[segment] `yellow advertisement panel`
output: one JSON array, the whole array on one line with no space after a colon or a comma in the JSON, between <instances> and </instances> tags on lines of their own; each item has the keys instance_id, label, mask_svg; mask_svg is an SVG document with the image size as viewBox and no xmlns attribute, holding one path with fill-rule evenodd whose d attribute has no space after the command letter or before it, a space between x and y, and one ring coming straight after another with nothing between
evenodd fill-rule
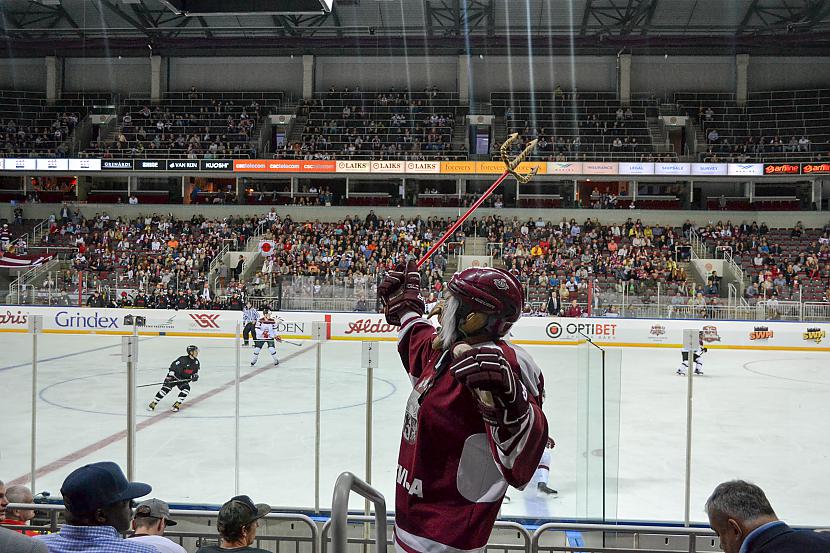
<instances>
[{"instance_id":1,"label":"yellow advertisement panel","mask_svg":"<svg viewBox=\"0 0 830 553\"><path fill-rule=\"evenodd\" d=\"M475 173L475 162L471 161L447 161L440 163L440 172L448 174L470 174Z\"/></svg>"}]
</instances>

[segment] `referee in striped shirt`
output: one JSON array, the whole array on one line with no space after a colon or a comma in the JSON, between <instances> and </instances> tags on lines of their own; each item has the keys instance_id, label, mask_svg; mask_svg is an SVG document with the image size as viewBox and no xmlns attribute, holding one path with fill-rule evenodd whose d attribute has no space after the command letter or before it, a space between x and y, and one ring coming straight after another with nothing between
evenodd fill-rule
<instances>
[{"instance_id":1,"label":"referee in striped shirt","mask_svg":"<svg viewBox=\"0 0 830 553\"><path fill-rule=\"evenodd\" d=\"M247 302L243 311L243 321L244 325L243 332L243 338L245 346L249 345L249 338L254 335L254 330L256 322L259 320L260 316L259 312L254 308L250 302Z\"/></svg>"}]
</instances>

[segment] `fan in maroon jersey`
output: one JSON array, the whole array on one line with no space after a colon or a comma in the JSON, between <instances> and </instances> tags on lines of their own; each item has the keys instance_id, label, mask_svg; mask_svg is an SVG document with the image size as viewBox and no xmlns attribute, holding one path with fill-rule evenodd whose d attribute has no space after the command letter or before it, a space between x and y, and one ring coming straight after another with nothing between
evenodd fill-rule
<instances>
[{"instance_id":1,"label":"fan in maroon jersey","mask_svg":"<svg viewBox=\"0 0 830 553\"><path fill-rule=\"evenodd\" d=\"M397 471L395 541L397 549L411 553L481 549L486 544L508 485L522 488L532 479L547 439L547 422L541 408L543 388L542 372L526 351L502 339L521 315L524 294L521 284L510 273L494 268L470 268L455 274L447 286L448 296L437 310L442 329L438 332L424 317L424 304L420 295L420 276L414 261L392 270L377 289L388 323L401 326L398 347L402 361L414 385L406 407Z\"/></svg>"}]
</instances>

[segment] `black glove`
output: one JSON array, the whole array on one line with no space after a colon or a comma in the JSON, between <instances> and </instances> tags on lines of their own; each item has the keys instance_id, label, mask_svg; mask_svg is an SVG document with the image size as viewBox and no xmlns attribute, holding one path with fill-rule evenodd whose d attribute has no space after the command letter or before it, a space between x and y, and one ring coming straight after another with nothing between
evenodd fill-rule
<instances>
[{"instance_id":1,"label":"black glove","mask_svg":"<svg viewBox=\"0 0 830 553\"><path fill-rule=\"evenodd\" d=\"M191 382L195 382L198 381L199 377L198 373L191 375L190 380Z\"/></svg>"},{"instance_id":2,"label":"black glove","mask_svg":"<svg viewBox=\"0 0 830 553\"><path fill-rule=\"evenodd\" d=\"M420 275L416 263L411 260L407 263L399 263L394 270L390 271L378 287L377 294L383 306L386 319L389 324L397 326L401 324L400 317L407 312L414 312L421 317L424 313L425 306L420 294Z\"/></svg>"},{"instance_id":3,"label":"black glove","mask_svg":"<svg viewBox=\"0 0 830 553\"><path fill-rule=\"evenodd\" d=\"M518 379L505 358L500 348L493 346L483 346L464 352L453 361L450 370L455 379L472 391L484 421L492 425L510 427L520 425L530 413L526 390L522 382ZM486 396L480 392L489 392L492 396L492 405Z\"/></svg>"}]
</instances>

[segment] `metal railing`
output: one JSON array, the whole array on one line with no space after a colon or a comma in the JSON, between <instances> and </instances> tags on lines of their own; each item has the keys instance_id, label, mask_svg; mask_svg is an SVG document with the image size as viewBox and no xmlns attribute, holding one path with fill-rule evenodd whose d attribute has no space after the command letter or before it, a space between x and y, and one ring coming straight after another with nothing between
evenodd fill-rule
<instances>
[{"instance_id":1,"label":"metal railing","mask_svg":"<svg viewBox=\"0 0 830 553\"><path fill-rule=\"evenodd\" d=\"M664 553L668 551L684 551L688 553L695 553L699 551L720 551L719 542L714 532L707 528L660 527L625 525L560 523L547 523L539 527L532 536L531 551L535 553L556 552L589 551L593 553L621 553L625 552L652 553ZM560 533L559 543L542 543L543 537L555 532Z\"/></svg>"},{"instance_id":2,"label":"metal railing","mask_svg":"<svg viewBox=\"0 0 830 553\"><path fill-rule=\"evenodd\" d=\"M374 520L375 524L375 553L385 553L386 549L387 536L386 527L387 523L385 498L381 493L359 478L348 471L340 474L335 484L333 495L331 521L332 547L335 553L347 553L348 549L347 528L349 494L352 490L373 503L375 512Z\"/></svg>"}]
</instances>

